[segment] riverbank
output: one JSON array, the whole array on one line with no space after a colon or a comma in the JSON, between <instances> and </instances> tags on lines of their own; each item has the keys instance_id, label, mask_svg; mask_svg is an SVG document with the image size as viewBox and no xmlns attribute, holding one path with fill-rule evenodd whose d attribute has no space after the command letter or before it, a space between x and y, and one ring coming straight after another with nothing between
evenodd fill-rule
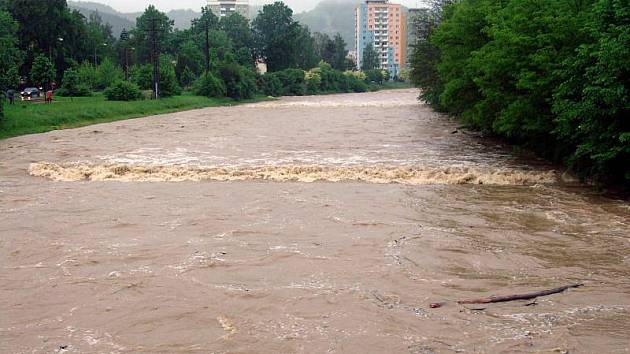
<instances>
[{"instance_id":1,"label":"riverbank","mask_svg":"<svg viewBox=\"0 0 630 354\"><path fill-rule=\"evenodd\" d=\"M53 104L36 104L24 102L5 106L5 116L0 122L0 139L64 129L76 128L89 125L142 117L209 107L228 106L270 100L270 98L263 96L258 96L253 99L237 101L229 98L210 98L198 96L187 95L165 98L158 100L147 100L126 102L108 101L101 95L97 95L90 97L61 97L56 99Z\"/></svg>"},{"instance_id":2,"label":"riverbank","mask_svg":"<svg viewBox=\"0 0 630 354\"><path fill-rule=\"evenodd\" d=\"M230 98L209 98L200 96L186 95L164 98L157 101L151 100L133 101L127 102L107 101L102 95L98 94L91 97L58 97L53 104L48 105L41 103L19 102L14 105L5 105L5 117L0 120L0 139L8 138L57 130L76 128L90 125L136 118L153 115L178 112L202 108L237 105L272 100L276 98L259 95L252 99L242 100L234 100ZM386 82L386 83L372 87L373 91L410 88L411 84L400 82Z\"/></svg>"}]
</instances>

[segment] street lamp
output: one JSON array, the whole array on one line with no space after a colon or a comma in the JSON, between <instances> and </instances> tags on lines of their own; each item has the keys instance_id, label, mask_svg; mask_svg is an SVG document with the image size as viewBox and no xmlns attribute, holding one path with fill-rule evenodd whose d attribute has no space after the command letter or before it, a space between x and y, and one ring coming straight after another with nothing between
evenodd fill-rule
<instances>
[{"instance_id":1,"label":"street lamp","mask_svg":"<svg viewBox=\"0 0 630 354\"><path fill-rule=\"evenodd\" d=\"M94 48L94 63L95 67L98 65L97 60L97 49L98 45L95 45ZM102 43L103 48L104 47L106 47L109 45L106 43Z\"/></svg>"}]
</instances>

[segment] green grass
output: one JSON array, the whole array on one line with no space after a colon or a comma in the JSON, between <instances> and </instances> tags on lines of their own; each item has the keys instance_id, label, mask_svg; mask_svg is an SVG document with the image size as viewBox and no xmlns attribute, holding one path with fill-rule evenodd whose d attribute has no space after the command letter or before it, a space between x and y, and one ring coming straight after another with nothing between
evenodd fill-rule
<instances>
[{"instance_id":1,"label":"green grass","mask_svg":"<svg viewBox=\"0 0 630 354\"><path fill-rule=\"evenodd\" d=\"M96 95L92 97L74 98L58 97L53 104L47 104L18 102L14 105L5 105L5 117L0 120L0 139L4 139L27 134L42 133L54 130L74 128L90 125L147 116L207 107L232 105L259 101L268 99L263 97L238 102L228 98L210 98L187 95L165 98L158 100L147 100L127 102L106 101L102 95Z\"/></svg>"},{"instance_id":2,"label":"green grass","mask_svg":"<svg viewBox=\"0 0 630 354\"><path fill-rule=\"evenodd\" d=\"M380 90L397 89L403 89L414 88L414 86L408 82L388 81L389 82L385 82L381 85L380 86Z\"/></svg>"}]
</instances>

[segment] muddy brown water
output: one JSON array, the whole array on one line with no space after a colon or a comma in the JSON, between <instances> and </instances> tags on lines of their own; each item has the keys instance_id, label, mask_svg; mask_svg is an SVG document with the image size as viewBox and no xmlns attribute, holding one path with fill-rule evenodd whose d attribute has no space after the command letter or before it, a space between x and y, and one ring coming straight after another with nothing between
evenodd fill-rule
<instances>
[{"instance_id":1,"label":"muddy brown water","mask_svg":"<svg viewBox=\"0 0 630 354\"><path fill-rule=\"evenodd\" d=\"M598 196L585 187L562 185L554 168L538 160L514 156L510 149L458 130L456 124L417 102L415 90L296 98L235 107L213 108L137 119L0 141L0 353L276 353L385 353L514 352L629 353L630 347L630 206L627 202ZM526 301L489 305L456 305L455 300L539 290L579 282L586 287L539 299L533 307ZM442 308L430 309L434 302L445 302Z\"/></svg>"}]
</instances>

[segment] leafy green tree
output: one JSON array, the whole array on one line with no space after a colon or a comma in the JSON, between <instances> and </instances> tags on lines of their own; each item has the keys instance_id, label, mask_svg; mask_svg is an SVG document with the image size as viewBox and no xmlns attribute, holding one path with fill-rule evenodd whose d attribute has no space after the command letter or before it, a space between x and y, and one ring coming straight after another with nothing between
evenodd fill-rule
<instances>
[{"instance_id":1,"label":"leafy green tree","mask_svg":"<svg viewBox=\"0 0 630 354\"><path fill-rule=\"evenodd\" d=\"M285 70L276 72L275 74L282 84L283 87L282 94L287 95L291 95L300 96L304 95L306 90L305 83L306 76L304 71L300 69L287 69Z\"/></svg>"},{"instance_id":2,"label":"leafy green tree","mask_svg":"<svg viewBox=\"0 0 630 354\"><path fill-rule=\"evenodd\" d=\"M196 76L200 75L204 70L204 56L202 52L196 44L192 40L188 40L181 45L178 51L177 58L177 62L175 70L177 75L181 80L183 73L186 69Z\"/></svg>"},{"instance_id":3,"label":"leafy green tree","mask_svg":"<svg viewBox=\"0 0 630 354\"><path fill-rule=\"evenodd\" d=\"M142 93L137 85L127 81L120 80L115 82L103 92L107 100L112 101L133 101L142 99Z\"/></svg>"},{"instance_id":4,"label":"leafy green tree","mask_svg":"<svg viewBox=\"0 0 630 354\"><path fill-rule=\"evenodd\" d=\"M225 97L227 93L226 85L222 80L211 73L207 73L209 74L205 74L195 82L194 89L194 93L199 96L214 97Z\"/></svg>"},{"instance_id":5,"label":"leafy green tree","mask_svg":"<svg viewBox=\"0 0 630 354\"><path fill-rule=\"evenodd\" d=\"M319 60L315 50L313 38L310 33L310 30L306 27L298 26L298 37L296 41L296 47L295 51L296 65L299 68L305 69L309 69L314 67L318 64Z\"/></svg>"},{"instance_id":6,"label":"leafy green tree","mask_svg":"<svg viewBox=\"0 0 630 354\"><path fill-rule=\"evenodd\" d=\"M600 181L616 182L627 186L630 181L630 70L629 62L630 54L630 3L626 0L598 0L593 7L587 22L583 27L586 37L573 56L564 60L560 73L563 83L555 88L553 110L557 115L555 132L565 150L562 155L567 157L568 165L584 177L594 176Z\"/></svg>"},{"instance_id":7,"label":"leafy green tree","mask_svg":"<svg viewBox=\"0 0 630 354\"><path fill-rule=\"evenodd\" d=\"M257 87L254 73L246 68L237 64L229 63L231 64L226 64L219 68L219 75L225 84L227 96L237 100L242 99L248 99L254 97Z\"/></svg>"},{"instance_id":8,"label":"leafy green tree","mask_svg":"<svg viewBox=\"0 0 630 354\"><path fill-rule=\"evenodd\" d=\"M368 44L363 50L363 57L361 65L361 70L365 71L369 70L373 70L379 68L380 64L378 54L372 45Z\"/></svg>"},{"instance_id":9,"label":"leafy green tree","mask_svg":"<svg viewBox=\"0 0 630 354\"><path fill-rule=\"evenodd\" d=\"M249 22L245 17L235 12L228 16L224 17L220 20L220 27L227 35L236 49L247 48L251 48L252 35Z\"/></svg>"},{"instance_id":10,"label":"leafy green tree","mask_svg":"<svg viewBox=\"0 0 630 354\"><path fill-rule=\"evenodd\" d=\"M172 58L166 55L162 55L160 58L160 66L159 89L159 93L160 97L168 97L177 95L181 94L181 87L179 86Z\"/></svg>"},{"instance_id":11,"label":"leafy green tree","mask_svg":"<svg viewBox=\"0 0 630 354\"><path fill-rule=\"evenodd\" d=\"M145 64L143 65L135 65L131 67L130 71L130 75L131 81L144 90L151 90L153 83L153 66L150 64Z\"/></svg>"},{"instance_id":12,"label":"leafy green tree","mask_svg":"<svg viewBox=\"0 0 630 354\"><path fill-rule=\"evenodd\" d=\"M90 96L91 94L90 88L85 84L81 82L80 76L78 70L74 69L67 69L64 73L61 87L57 93L62 96L73 97L81 97Z\"/></svg>"},{"instance_id":13,"label":"leafy green tree","mask_svg":"<svg viewBox=\"0 0 630 354\"><path fill-rule=\"evenodd\" d=\"M342 71L346 69L346 58L347 54L346 43L339 33L337 33L334 38L333 43L333 47L334 49L332 58L329 62L334 69Z\"/></svg>"},{"instance_id":14,"label":"leafy green tree","mask_svg":"<svg viewBox=\"0 0 630 354\"><path fill-rule=\"evenodd\" d=\"M152 47L151 34L155 32L155 37L158 49L162 52L168 45L169 40L173 30L174 22L168 18L166 14L158 10L151 4L136 21L136 28L131 31L133 40L132 45L136 48L135 52L137 56L138 61L142 63L150 63L152 58Z\"/></svg>"},{"instance_id":15,"label":"leafy green tree","mask_svg":"<svg viewBox=\"0 0 630 354\"><path fill-rule=\"evenodd\" d=\"M32 82L38 85L41 85L45 90L48 89L55 78L55 68L52 62L44 55L40 54L34 59L30 75Z\"/></svg>"},{"instance_id":16,"label":"leafy green tree","mask_svg":"<svg viewBox=\"0 0 630 354\"><path fill-rule=\"evenodd\" d=\"M275 97L283 95L284 90L282 82L276 73L267 73L262 76L260 81L259 86L261 90L265 95Z\"/></svg>"},{"instance_id":17,"label":"leafy green tree","mask_svg":"<svg viewBox=\"0 0 630 354\"><path fill-rule=\"evenodd\" d=\"M257 55L265 60L270 71L276 71L298 66L297 53L298 41L301 36L300 25L293 18L293 11L282 2L276 2L273 4L265 5L262 10L252 23L253 38L254 48Z\"/></svg>"},{"instance_id":18,"label":"leafy green tree","mask_svg":"<svg viewBox=\"0 0 630 354\"><path fill-rule=\"evenodd\" d=\"M0 48L2 48L0 51L0 93L3 93L7 90L17 88L19 81L19 68L23 59L23 52L18 47L18 39L16 35L18 29L18 25L8 12L0 10Z\"/></svg>"},{"instance_id":19,"label":"leafy green tree","mask_svg":"<svg viewBox=\"0 0 630 354\"><path fill-rule=\"evenodd\" d=\"M191 26L192 32L196 35L200 36L205 34L206 28L209 30L214 30L216 31L221 29L220 21L218 17L206 6L201 8L201 17L192 21Z\"/></svg>"},{"instance_id":20,"label":"leafy green tree","mask_svg":"<svg viewBox=\"0 0 630 354\"><path fill-rule=\"evenodd\" d=\"M111 59L105 58L99 66L97 67L96 72L97 81L96 82L96 89L104 89L111 86L115 82L123 79L124 75L122 70L119 66L115 65Z\"/></svg>"}]
</instances>

